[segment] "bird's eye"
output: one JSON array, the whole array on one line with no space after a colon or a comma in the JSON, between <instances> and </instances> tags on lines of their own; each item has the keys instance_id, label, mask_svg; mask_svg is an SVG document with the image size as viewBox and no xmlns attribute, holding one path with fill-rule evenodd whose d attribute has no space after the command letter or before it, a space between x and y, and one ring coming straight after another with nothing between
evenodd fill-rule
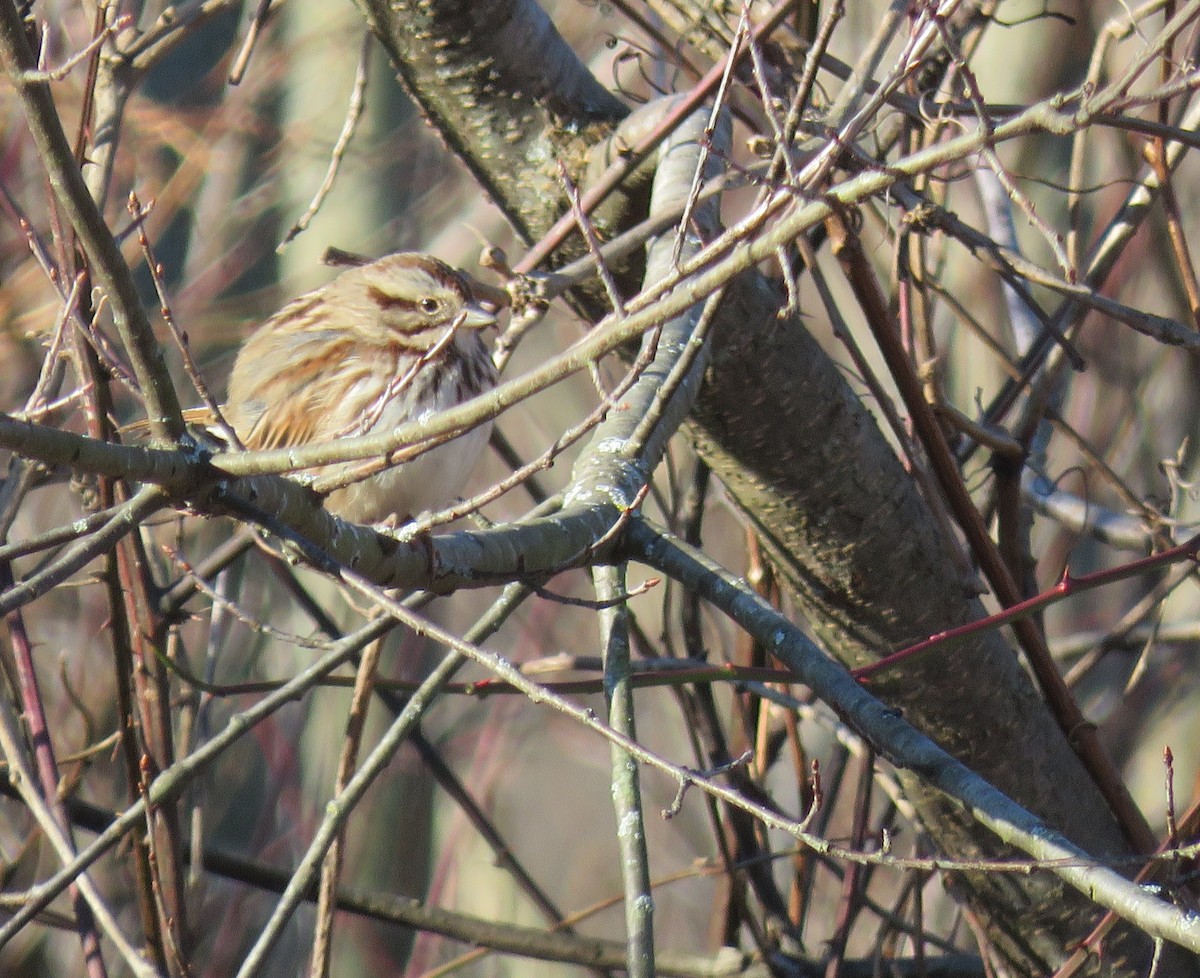
<instances>
[{"instance_id":1,"label":"bird's eye","mask_svg":"<svg viewBox=\"0 0 1200 978\"><path fill-rule=\"evenodd\" d=\"M419 306L422 312L426 314L431 315L439 311L441 304L436 298L430 297L425 297L419 300Z\"/></svg>"}]
</instances>

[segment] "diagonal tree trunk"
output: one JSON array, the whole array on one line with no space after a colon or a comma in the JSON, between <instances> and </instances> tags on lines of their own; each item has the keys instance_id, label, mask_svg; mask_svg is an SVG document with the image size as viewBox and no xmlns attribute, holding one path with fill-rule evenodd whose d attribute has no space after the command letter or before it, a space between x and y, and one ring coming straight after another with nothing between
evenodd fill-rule
<instances>
[{"instance_id":1,"label":"diagonal tree trunk","mask_svg":"<svg viewBox=\"0 0 1200 978\"><path fill-rule=\"evenodd\" d=\"M726 300L706 383L688 428L693 442L764 542L792 597L830 652L849 665L863 664L921 637L982 617L977 584L953 557L957 544L943 529L858 396L796 315L777 319L783 296L752 269L739 277ZM610 134L626 110L590 75L533 0L406 2L402 0L357 0L406 87L428 118L527 240L537 239L564 211L557 161L582 178L589 150ZM1129 846L1098 790L1012 650L996 632L905 662L872 689L966 764L1095 855L1128 854ZM1097 921L1096 909L1048 875L963 874L955 881L962 896L979 911L991 938L1018 973L1041 974L1054 970ZM910 775L907 781L925 824L946 852L959 857L999 855L996 839ZM1149 943L1126 930L1107 941L1105 959L1089 965L1095 973L1131 974L1145 966ZM611 233L642 217L633 196L605 216Z\"/></svg>"}]
</instances>

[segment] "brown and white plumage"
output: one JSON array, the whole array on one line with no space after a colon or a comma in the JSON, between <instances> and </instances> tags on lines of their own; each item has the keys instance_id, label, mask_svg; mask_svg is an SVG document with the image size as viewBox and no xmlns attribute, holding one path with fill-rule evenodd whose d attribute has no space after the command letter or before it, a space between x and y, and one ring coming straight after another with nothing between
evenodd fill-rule
<instances>
[{"instance_id":1,"label":"brown and white plumage","mask_svg":"<svg viewBox=\"0 0 1200 978\"><path fill-rule=\"evenodd\" d=\"M225 416L247 449L269 449L335 441L339 438L389 431L408 421L422 421L494 386L496 373L478 331L495 323L494 316L476 303L466 279L450 267L426 254L400 253L342 271L331 283L288 304L261 325L241 347L230 380ZM364 523L409 516L448 503L464 484L488 439L491 424L479 426L416 458L367 477L329 494L325 506L343 517ZM363 471L363 461L326 465L315 473L324 476Z\"/></svg>"}]
</instances>

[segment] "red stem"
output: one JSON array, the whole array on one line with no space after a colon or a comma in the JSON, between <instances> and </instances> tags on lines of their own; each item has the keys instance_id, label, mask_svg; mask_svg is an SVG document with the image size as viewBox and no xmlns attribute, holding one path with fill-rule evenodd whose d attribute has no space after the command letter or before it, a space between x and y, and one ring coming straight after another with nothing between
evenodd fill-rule
<instances>
[{"instance_id":1,"label":"red stem","mask_svg":"<svg viewBox=\"0 0 1200 978\"><path fill-rule=\"evenodd\" d=\"M1019 618L1027 617L1042 608L1065 598L1118 581L1130 578L1149 570L1185 559L1195 560L1200 549L1200 533L1183 544L1116 567L1076 577L1066 569L1058 583L1046 591L1011 606L986 618L937 633L922 641L891 654L875 662L852 670L852 675L860 680L909 657L952 640L997 627Z\"/></svg>"}]
</instances>

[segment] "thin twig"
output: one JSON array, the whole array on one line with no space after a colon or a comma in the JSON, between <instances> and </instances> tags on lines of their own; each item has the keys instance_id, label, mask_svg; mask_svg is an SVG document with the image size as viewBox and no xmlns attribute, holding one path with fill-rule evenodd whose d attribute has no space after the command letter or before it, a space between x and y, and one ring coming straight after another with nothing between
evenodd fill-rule
<instances>
[{"instance_id":1,"label":"thin twig","mask_svg":"<svg viewBox=\"0 0 1200 978\"><path fill-rule=\"evenodd\" d=\"M369 72L370 51L375 39L369 31L364 33L350 98L342 128L331 153L328 167L322 182L307 209L288 231L276 249L277 254L282 253L292 241L307 228L332 190L343 160L360 121L365 107L365 95ZM270 0L260 0L264 5Z\"/></svg>"}]
</instances>

